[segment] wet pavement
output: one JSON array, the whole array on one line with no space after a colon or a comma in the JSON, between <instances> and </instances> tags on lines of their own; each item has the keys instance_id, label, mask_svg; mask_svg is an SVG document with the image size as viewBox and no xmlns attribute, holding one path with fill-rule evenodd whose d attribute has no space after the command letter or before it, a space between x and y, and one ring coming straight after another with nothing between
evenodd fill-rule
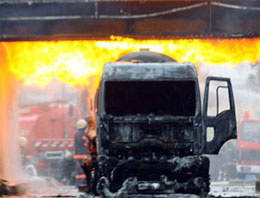
<instances>
[{"instance_id":1,"label":"wet pavement","mask_svg":"<svg viewBox=\"0 0 260 198\"><path fill-rule=\"evenodd\" d=\"M38 198L47 197L79 197L81 196L86 197L84 193L78 191L78 189L73 186L67 186L62 184L56 180L55 180L51 178L33 177L28 180L24 181L20 181L12 182L8 181L0 183L3 190L2 191L4 195L2 196L5 197L34 197Z\"/></svg>"},{"instance_id":2,"label":"wet pavement","mask_svg":"<svg viewBox=\"0 0 260 198\"><path fill-rule=\"evenodd\" d=\"M28 188L24 194L13 196L15 195L6 195L2 197L15 198L47 198L64 197L68 198L72 197L81 198L93 198L93 195L89 195L79 191L73 186L67 186L63 185L55 180L47 178L33 178L27 185ZM249 197L260 197L260 192L256 192L256 180L230 180L232 181L212 182L211 185L211 191L209 194L208 198L216 197L220 198L221 197L244 197L242 198ZM179 196L182 197L187 197L185 196ZM198 197L200 196L195 196Z\"/></svg>"},{"instance_id":3,"label":"wet pavement","mask_svg":"<svg viewBox=\"0 0 260 198\"><path fill-rule=\"evenodd\" d=\"M221 182L212 182L211 185L211 190L210 195L217 197L221 196L222 197L260 197L260 192L257 192L256 189L256 184L257 180L240 180L236 179L238 180L233 180Z\"/></svg>"}]
</instances>

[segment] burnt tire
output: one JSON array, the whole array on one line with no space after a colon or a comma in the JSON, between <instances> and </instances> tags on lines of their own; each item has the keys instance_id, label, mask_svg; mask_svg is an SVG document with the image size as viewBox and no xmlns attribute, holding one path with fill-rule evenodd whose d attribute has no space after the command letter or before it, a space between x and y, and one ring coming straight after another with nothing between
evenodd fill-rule
<instances>
[{"instance_id":1,"label":"burnt tire","mask_svg":"<svg viewBox=\"0 0 260 198\"><path fill-rule=\"evenodd\" d=\"M190 175L190 176L185 182L184 188L180 188L177 192L178 193L191 194L195 194L200 196L204 196L208 194L210 190L210 185L209 166L209 160L208 158L203 156L199 156L194 163L194 164L191 170L190 171L194 173ZM186 169L185 172L187 171Z\"/></svg>"}]
</instances>

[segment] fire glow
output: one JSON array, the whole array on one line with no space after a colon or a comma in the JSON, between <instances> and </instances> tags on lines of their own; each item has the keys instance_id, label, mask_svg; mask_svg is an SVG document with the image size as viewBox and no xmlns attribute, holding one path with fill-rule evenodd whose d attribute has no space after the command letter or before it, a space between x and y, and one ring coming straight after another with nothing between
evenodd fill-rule
<instances>
[{"instance_id":1,"label":"fire glow","mask_svg":"<svg viewBox=\"0 0 260 198\"><path fill-rule=\"evenodd\" d=\"M5 151L9 149L8 145L9 139L7 133L10 129L9 123L9 119L10 117L8 116L10 112L12 96L11 91L12 93L12 87L10 73L5 65L6 64L6 60L3 56L2 58L1 56L5 55L5 53L4 49L0 46L0 74L0 126L0 178L6 178L6 173L10 167L9 168L8 160L5 160L8 156L7 152Z\"/></svg>"},{"instance_id":2,"label":"fire glow","mask_svg":"<svg viewBox=\"0 0 260 198\"><path fill-rule=\"evenodd\" d=\"M100 77L104 64L110 61L114 61L122 55L132 52L138 51L142 48L148 48L152 51L163 53L172 57L179 62L184 62L188 61L197 64L201 63L206 64L226 64L230 66L236 65L246 61L253 63L260 60L260 39L232 39L210 40L199 40L195 39L191 40L136 40L128 38L116 37L111 37L111 40L98 41L94 40L68 41L50 41L28 42L6 42L2 43L7 55L7 66L11 73L18 79L22 79L25 84L36 84L43 88L54 78L66 83L76 86L85 86L89 84L91 77Z\"/></svg>"},{"instance_id":3,"label":"fire glow","mask_svg":"<svg viewBox=\"0 0 260 198\"><path fill-rule=\"evenodd\" d=\"M131 52L136 52L143 48L156 52L165 54L180 62L184 62L188 61L197 65L200 63L212 65L213 64L225 64L231 67L246 61L253 63L260 60L260 39L232 39L210 40L199 40L195 39L189 40L136 40L128 38L116 37L111 37L111 40L98 40L63 41L11 42L0 42L0 91L1 95L0 100L0 137L1 141L0 150L0 175L1 177L9 165L2 163L6 157L6 147L8 143L8 135L10 131L9 120L9 116L12 98L12 80L11 73L14 78L21 80L25 85L36 84L42 88L49 83L55 78L62 82L67 83L73 86L82 87L91 85L92 95L99 81L94 81L94 86L92 80L100 78L104 64L107 62L116 60L121 56Z\"/></svg>"}]
</instances>

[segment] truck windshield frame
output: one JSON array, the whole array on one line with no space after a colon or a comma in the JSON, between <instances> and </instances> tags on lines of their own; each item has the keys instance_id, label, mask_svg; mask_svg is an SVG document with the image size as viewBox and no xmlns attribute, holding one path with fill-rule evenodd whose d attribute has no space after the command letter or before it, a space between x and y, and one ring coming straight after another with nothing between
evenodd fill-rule
<instances>
[{"instance_id":1,"label":"truck windshield frame","mask_svg":"<svg viewBox=\"0 0 260 198\"><path fill-rule=\"evenodd\" d=\"M165 80L157 81L150 80L136 81L108 81L104 82L104 109L106 113L114 116L143 115L150 115L152 114L156 116L168 115L173 116L194 117L196 113L196 105L197 107L196 99L197 91L196 89L197 85L195 80L179 80L169 81Z\"/></svg>"}]
</instances>

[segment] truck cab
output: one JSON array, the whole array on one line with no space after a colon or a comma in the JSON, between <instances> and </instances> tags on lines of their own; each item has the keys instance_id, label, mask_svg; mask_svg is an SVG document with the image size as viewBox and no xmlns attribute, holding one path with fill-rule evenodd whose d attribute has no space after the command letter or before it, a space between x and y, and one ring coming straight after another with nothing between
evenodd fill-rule
<instances>
[{"instance_id":1,"label":"truck cab","mask_svg":"<svg viewBox=\"0 0 260 198\"><path fill-rule=\"evenodd\" d=\"M115 197L121 194L140 196L144 194L161 194L188 193L200 195L209 191L209 159L201 154L217 154L220 148L225 141L236 137L236 125L234 101L230 79L217 77L208 77L206 81L203 106L202 108L198 77L195 66L190 63L179 63L165 55L144 50L121 57L118 61L107 63L104 68L102 78L96 96L97 140L98 157L97 178L98 182L97 191L104 197ZM229 107L220 112L221 89L226 90ZM216 115L208 115L209 108L214 108L208 101L210 93L215 94L216 108ZM212 81L222 84L218 86L212 86L213 90L209 89Z\"/></svg>"}]
</instances>

